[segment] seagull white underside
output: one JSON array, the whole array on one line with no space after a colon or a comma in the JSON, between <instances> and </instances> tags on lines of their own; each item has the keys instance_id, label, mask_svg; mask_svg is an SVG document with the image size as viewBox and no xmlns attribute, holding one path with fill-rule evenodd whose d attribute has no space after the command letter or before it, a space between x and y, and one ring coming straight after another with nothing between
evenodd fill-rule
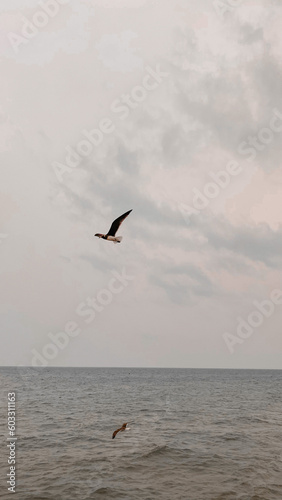
<instances>
[{"instance_id":1,"label":"seagull white underside","mask_svg":"<svg viewBox=\"0 0 282 500\"><path fill-rule=\"evenodd\" d=\"M112 237L114 236L109 236L106 238L110 241L113 241L114 243L121 242L122 238L122 236Z\"/></svg>"}]
</instances>

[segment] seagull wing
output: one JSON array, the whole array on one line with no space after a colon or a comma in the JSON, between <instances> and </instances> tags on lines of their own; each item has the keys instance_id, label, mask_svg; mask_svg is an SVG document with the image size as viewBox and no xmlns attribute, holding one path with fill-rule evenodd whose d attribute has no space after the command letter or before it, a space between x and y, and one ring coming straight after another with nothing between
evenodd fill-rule
<instances>
[{"instance_id":1,"label":"seagull wing","mask_svg":"<svg viewBox=\"0 0 282 500\"><path fill-rule=\"evenodd\" d=\"M116 435L120 430L121 429L117 429L116 432L115 430L112 436L112 439L114 439Z\"/></svg>"},{"instance_id":2,"label":"seagull wing","mask_svg":"<svg viewBox=\"0 0 282 500\"><path fill-rule=\"evenodd\" d=\"M132 210L129 210L129 211L125 213L113 221L112 225L111 225L110 229L107 234L108 236L112 236L114 237L119 227L125 218L129 215Z\"/></svg>"},{"instance_id":3,"label":"seagull wing","mask_svg":"<svg viewBox=\"0 0 282 500\"><path fill-rule=\"evenodd\" d=\"M119 431L124 431L126 429L127 423L124 423L121 428L118 429L114 431L113 436L112 434L112 439L114 439L116 435Z\"/></svg>"}]
</instances>

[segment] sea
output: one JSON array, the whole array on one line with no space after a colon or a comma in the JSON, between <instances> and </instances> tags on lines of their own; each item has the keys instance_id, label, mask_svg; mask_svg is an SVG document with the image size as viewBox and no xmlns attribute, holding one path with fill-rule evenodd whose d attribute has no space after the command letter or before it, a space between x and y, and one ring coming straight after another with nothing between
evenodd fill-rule
<instances>
[{"instance_id":1,"label":"sea","mask_svg":"<svg viewBox=\"0 0 282 500\"><path fill-rule=\"evenodd\" d=\"M16 498L23 500L248 500L282 500L282 371L262 370L173 369L154 368L5 368L0 369L1 391L1 412L0 499ZM8 491L10 442L7 417L8 393L15 393L15 473L16 493ZM127 422L129 430L120 433L112 440L112 432Z\"/></svg>"}]
</instances>

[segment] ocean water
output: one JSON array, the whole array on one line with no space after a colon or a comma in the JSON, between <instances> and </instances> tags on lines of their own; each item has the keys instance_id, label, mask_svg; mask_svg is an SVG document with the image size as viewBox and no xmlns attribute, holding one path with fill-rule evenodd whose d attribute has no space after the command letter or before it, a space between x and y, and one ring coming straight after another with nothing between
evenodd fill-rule
<instances>
[{"instance_id":1,"label":"ocean water","mask_svg":"<svg viewBox=\"0 0 282 500\"><path fill-rule=\"evenodd\" d=\"M236 500L282 500L282 371L167 369L105 368L1 368L1 418L0 422L2 438L0 465L1 474L0 495L2 499L13 498L7 491L8 453L7 442L7 392L16 392L16 498L23 500L91 500ZM113 431L129 420L131 429L112 438Z\"/></svg>"}]
</instances>

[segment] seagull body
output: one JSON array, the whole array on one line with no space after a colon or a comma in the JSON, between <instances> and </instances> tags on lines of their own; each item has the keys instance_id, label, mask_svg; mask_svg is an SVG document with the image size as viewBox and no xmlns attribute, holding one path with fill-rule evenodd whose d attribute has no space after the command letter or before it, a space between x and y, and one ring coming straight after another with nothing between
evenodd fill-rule
<instances>
[{"instance_id":1,"label":"seagull body","mask_svg":"<svg viewBox=\"0 0 282 500\"><path fill-rule=\"evenodd\" d=\"M112 439L114 439L115 438L117 433L120 431L121 431L121 432L126 430L127 423L124 423L121 428L118 429L114 431L113 436L112 434Z\"/></svg>"},{"instance_id":2,"label":"seagull body","mask_svg":"<svg viewBox=\"0 0 282 500\"><path fill-rule=\"evenodd\" d=\"M121 236L115 236L117 231L119 228L124 219L129 215L132 210L129 210L129 211L125 213L113 221L113 222L107 234L96 233L95 236L104 239L117 243L121 242L122 238Z\"/></svg>"}]
</instances>

